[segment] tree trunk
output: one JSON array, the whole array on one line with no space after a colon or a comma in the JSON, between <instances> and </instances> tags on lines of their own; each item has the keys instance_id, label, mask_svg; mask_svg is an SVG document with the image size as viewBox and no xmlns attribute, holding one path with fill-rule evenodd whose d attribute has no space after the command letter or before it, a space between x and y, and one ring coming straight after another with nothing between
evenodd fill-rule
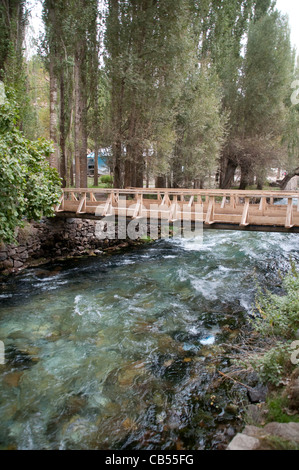
<instances>
[{"instance_id":1,"label":"tree trunk","mask_svg":"<svg viewBox=\"0 0 299 470\"><path fill-rule=\"evenodd\" d=\"M124 84L124 80L123 78L119 84L119 80L115 79L112 82L112 109L114 121L113 124L114 142L112 146L113 159L114 171L113 169L114 177L114 188L123 188L122 167L122 139L123 131L122 133L123 110Z\"/></svg>"},{"instance_id":2,"label":"tree trunk","mask_svg":"<svg viewBox=\"0 0 299 470\"><path fill-rule=\"evenodd\" d=\"M53 142L54 146L54 153L52 153L49 160L50 166L55 168L59 171L59 159L58 136L58 128L57 105L57 79L54 72L54 61L51 55L50 62L50 138Z\"/></svg>"},{"instance_id":3,"label":"tree trunk","mask_svg":"<svg viewBox=\"0 0 299 470\"><path fill-rule=\"evenodd\" d=\"M234 180L234 176L238 165L234 160L228 159L227 160L224 176L221 179L221 189L229 189L233 184Z\"/></svg>"},{"instance_id":4,"label":"tree trunk","mask_svg":"<svg viewBox=\"0 0 299 470\"><path fill-rule=\"evenodd\" d=\"M284 190L287 186L290 180L295 176L299 176L299 167L297 167L297 168L289 172L284 178L281 182L280 185L281 190Z\"/></svg>"},{"instance_id":5,"label":"tree trunk","mask_svg":"<svg viewBox=\"0 0 299 470\"><path fill-rule=\"evenodd\" d=\"M166 176L157 176L156 179L155 184L156 188L166 188L167 184L166 186Z\"/></svg>"},{"instance_id":6,"label":"tree trunk","mask_svg":"<svg viewBox=\"0 0 299 470\"><path fill-rule=\"evenodd\" d=\"M85 43L79 43L76 49L74 65L75 67L75 184L77 188L87 188L87 128L86 130L87 122L86 84L84 68L85 69Z\"/></svg>"},{"instance_id":7,"label":"tree trunk","mask_svg":"<svg viewBox=\"0 0 299 470\"><path fill-rule=\"evenodd\" d=\"M114 160L113 164L114 168L113 175L114 173L114 188L122 188L121 167L122 148L120 139L118 139L112 144L112 149Z\"/></svg>"},{"instance_id":8,"label":"tree trunk","mask_svg":"<svg viewBox=\"0 0 299 470\"><path fill-rule=\"evenodd\" d=\"M96 137L94 149L94 186L97 187L98 187L99 182L98 173L98 160L99 150L98 137Z\"/></svg>"},{"instance_id":9,"label":"tree trunk","mask_svg":"<svg viewBox=\"0 0 299 470\"><path fill-rule=\"evenodd\" d=\"M246 188L248 185L248 181L249 175L248 168L245 167L241 165L241 177L240 181L239 190L246 190Z\"/></svg>"},{"instance_id":10,"label":"tree trunk","mask_svg":"<svg viewBox=\"0 0 299 470\"><path fill-rule=\"evenodd\" d=\"M65 90L64 75L64 71L62 67L60 78L60 148L61 152L60 161L60 175L62 179L62 187L65 188L66 186L66 147L65 142L66 144L65 125Z\"/></svg>"},{"instance_id":11,"label":"tree trunk","mask_svg":"<svg viewBox=\"0 0 299 470\"><path fill-rule=\"evenodd\" d=\"M71 151L69 156L70 160L70 186L73 187L75 182L74 181L74 167L72 154Z\"/></svg>"},{"instance_id":12,"label":"tree trunk","mask_svg":"<svg viewBox=\"0 0 299 470\"><path fill-rule=\"evenodd\" d=\"M136 187L141 188L143 188L144 182L144 159L142 150L143 149L138 146L136 146L136 171Z\"/></svg>"},{"instance_id":13,"label":"tree trunk","mask_svg":"<svg viewBox=\"0 0 299 470\"><path fill-rule=\"evenodd\" d=\"M256 178L257 185L257 189L259 190L263 190L263 186L266 178L266 171L264 169L260 169Z\"/></svg>"}]
</instances>

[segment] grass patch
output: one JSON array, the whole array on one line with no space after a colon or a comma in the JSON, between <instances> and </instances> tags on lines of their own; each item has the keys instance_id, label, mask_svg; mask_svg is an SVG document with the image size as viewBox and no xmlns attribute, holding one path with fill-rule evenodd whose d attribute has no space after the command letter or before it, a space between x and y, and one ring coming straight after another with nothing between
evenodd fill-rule
<instances>
[{"instance_id":1,"label":"grass patch","mask_svg":"<svg viewBox=\"0 0 299 470\"><path fill-rule=\"evenodd\" d=\"M267 422L277 422L282 423L299 422L299 415L288 416L287 411L289 403L288 397L277 394L270 396L267 400L267 410L268 408Z\"/></svg>"},{"instance_id":2,"label":"grass patch","mask_svg":"<svg viewBox=\"0 0 299 470\"><path fill-rule=\"evenodd\" d=\"M299 450L299 444L295 442L283 440L277 436L268 436L264 438L261 441L265 447L269 450Z\"/></svg>"}]
</instances>

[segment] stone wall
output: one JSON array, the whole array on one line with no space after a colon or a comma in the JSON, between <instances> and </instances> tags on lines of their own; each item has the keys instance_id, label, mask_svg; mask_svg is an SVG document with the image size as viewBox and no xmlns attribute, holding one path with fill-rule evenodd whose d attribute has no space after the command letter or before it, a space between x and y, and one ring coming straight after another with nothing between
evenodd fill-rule
<instances>
[{"instance_id":1,"label":"stone wall","mask_svg":"<svg viewBox=\"0 0 299 470\"><path fill-rule=\"evenodd\" d=\"M46 262L63 258L88 255L96 255L101 254L102 250L111 249L114 247L123 247L128 245L128 241L122 240L110 239L109 233L106 240L100 240L95 236L96 220L59 218L49 219L45 218L39 223L26 223L24 228L18 229L17 234L18 245L0 245L0 273L6 274L11 273L16 273L27 267L46 263Z\"/></svg>"}]
</instances>

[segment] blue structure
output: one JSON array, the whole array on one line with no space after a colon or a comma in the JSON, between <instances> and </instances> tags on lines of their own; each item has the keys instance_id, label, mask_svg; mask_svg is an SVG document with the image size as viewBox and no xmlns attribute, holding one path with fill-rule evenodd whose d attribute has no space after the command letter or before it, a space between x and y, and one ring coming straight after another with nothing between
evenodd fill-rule
<instances>
[{"instance_id":1,"label":"blue structure","mask_svg":"<svg viewBox=\"0 0 299 470\"><path fill-rule=\"evenodd\" d=\"M98 173L101 174L107 174L109 173L109 169L107 166L105 161L108 156L107 152L100 151L98 155ZM88 172L94 172L94 152L93 152L86 156L88 157L87 158Z\"/></svg>"}]
</instances>

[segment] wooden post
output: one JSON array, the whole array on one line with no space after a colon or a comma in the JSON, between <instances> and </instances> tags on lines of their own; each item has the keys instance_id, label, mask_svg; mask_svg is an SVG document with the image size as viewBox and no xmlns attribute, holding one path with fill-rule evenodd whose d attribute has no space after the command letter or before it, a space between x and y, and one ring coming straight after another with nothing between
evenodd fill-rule
<instances>
[{"instance_id":1,"label":"wooden post","mask_svg":"<svg viewBox=\"0 0 299 470\"><path fill-rule=\"evenodd\" d=\"M137 194L137 201L136 205L132 218L135 219L142 218L142 208L143 198L143 194Z\"/></svg>"},{"instance_id":2,"label":"wooden post","mask_svg":"<svg viewBox=\"0 0 299 470\"><path fill-rule=\"evenodd\" d=\"M171 204L171 203L168 192L167 193L166 191L161 204L164 205L170 206Z\"/></svg>"},{"instance_id":3,"label":"wooden post","mask_svg":"<svg viewBox=\"0 0 299 470\"><path fill-rule=\"evenodd\" d=\"M59 199L58 203L55 207L55 212L63 212L64 210L64 191L62 195Z\"/></svg>"},{"instance_id":4,"label":"wooden post","mask_svg":"<svg viewBox=\"0 0 299 470\"><path fill-rule=\"evenodd\" d=\"M90 191L90 201L93 202L97 202L97 201L92 191Z\"/></svg>"},{"instance_id":5,"label":"wooden post","mask_svg":"<svg viewBox=\"0 0 299 470\"><path fill-rule=\"evenodd\" d=\"M110 193L105 204L105 206L102 215L104 217L110 215L112 215L112 193Z\"/></svg>"},{"instance_id":6,"label":"wooden post","mask_svg":"<svg viewBox=\"0 0 299 470\"><path fill-rule=\"evenodd\" d=\"M194 202L194 198L193 194L190 198L188 205L188 207L192 207L192 206Z\"/></svg>"},{"instance_id":7,"label":"wooden post","mask_svg":"<svg viewBox=\"0 0 299 470\"><path fill-rule=\"evenodd\" d=\"M214 196L210 196L209 201L208 209L206 217L205 224L206 224L210 225L214 223L214 212L215 202L215 198Z\"/></svg>"},{"instance_id":8,"label":"wooden post","mask_svg":"<svg viewBox=\"0 0 299 470\"><path fill-rule=\"evenodd\" d=\"M72 190L71 195L71 201L78 201L77 197L76 196Z\"/></svg>"},{"instance_id":9,"label":"wooden post","mask_svg":"<svg viewBox=\"0 0 299 470\"><path fill-rule=\"evenodd\" d=\"M260 201L259 210L262 211L262 215L266 214L265 213L266 208L267 204L266 197L264 196L262 196Z\"/></svg>"},{"instance_id":10,"label":"wooden post","mask_svg":"<svg viewBox=\"0 0 299 470\"><path fill-rule=\"evenodd\" d=\"M248 218L249 208L250 202L250 198L248 197L245 198L245 203L243 212L240 225L242 227L248 226L250 224L247 222Z\"/></svg>"},{"instance_id":11,"label":"wooden post","mask_svg":"<svg viewBox=\"0 0 299 470\"><path fill-rule=\"evenodd\" d=\"M86 200L87 194L88 193L84 192L81 197L78 208L76 212L76 214L81 214L86 212Z\"/></svg>"},{"instance_id":12,"label":"wooden post","mask_svg":"<svg viewBox=\"0 0 299 470\"><path fill-rule=\"evenodd\" d=\"M287 212L286 216L286 220L285 227L287 228L291 228L294 226L293 223L293 200L292 198L288 198Z\"/></svg>"},{"instance_id":13,"label":"wooden post","mask_svg":"<svg viewBox=\"0 0 299 470\"><path fill-rule=\"evenodd\" d=\"M170 208L169 215L169 221L174 222L178 220L177 217L178 201L178 197L179 196L175 195L174 196L173 202Z\"/></svg>"}]
</instances>

